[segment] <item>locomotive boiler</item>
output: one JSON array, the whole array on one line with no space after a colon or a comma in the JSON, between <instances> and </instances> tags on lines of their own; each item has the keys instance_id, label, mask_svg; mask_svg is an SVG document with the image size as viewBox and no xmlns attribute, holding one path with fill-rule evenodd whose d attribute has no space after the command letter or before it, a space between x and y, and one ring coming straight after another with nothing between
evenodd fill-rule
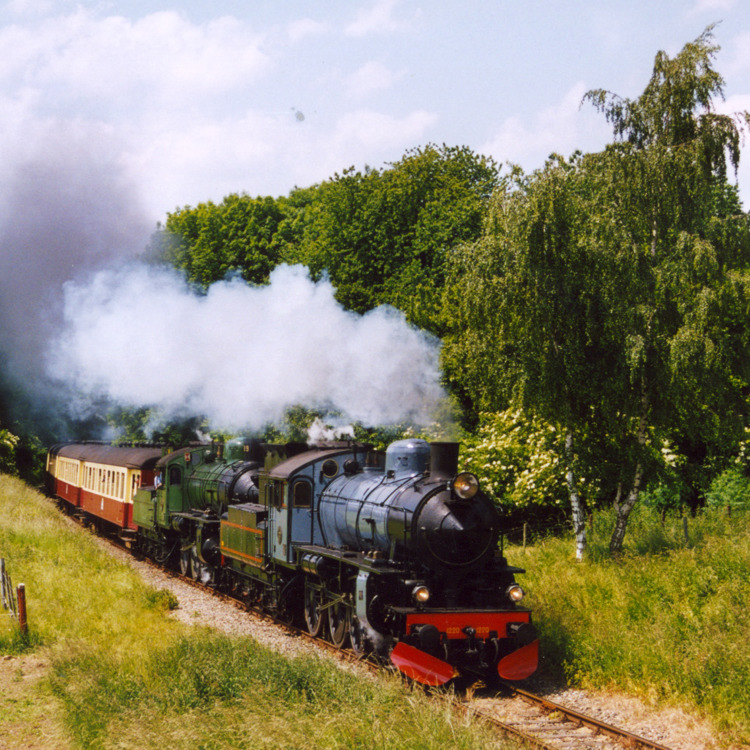
<instances>
[{"instance_id":1,"label":"locomotive boiler","mask_svg":"<svg viewBox=\"0 0 750 750\"><path fill-rule=\"evenodd\" d=\"M458 673L517 679L530 675L536 667L538 644L528 611L516 606L524 594L513 575L524 571L510 567L499 552L500 518L492 502L480 491L476 476L457 472L458 444L409 440L393 443L387 450L383 468L366 468L344 473L332 480L320 493L319 516L327 548L307 548L305 555L316 555L325 580L325 561L353 559L357 579L350 584L351 608L350 637L356 648L387 654L400 669L420 681L432 684L446 681Z\"/></svg>"}]
</instances>

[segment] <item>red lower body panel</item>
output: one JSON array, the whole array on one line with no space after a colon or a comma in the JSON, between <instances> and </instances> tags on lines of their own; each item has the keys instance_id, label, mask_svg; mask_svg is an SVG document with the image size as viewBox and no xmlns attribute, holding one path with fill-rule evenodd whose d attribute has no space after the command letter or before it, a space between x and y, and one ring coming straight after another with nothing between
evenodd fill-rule
<instances>
[{"instance_id":1,"label":"red lower body panel","mask_svg":"<svg viewBox=\"0 0 750 750\"><path fill-rule=\"evenodd\" d=\"M56 496L64 500L72 506L77 507L80 505L80 488L60 480L56 480L54 490Z\"/></svg>"},{"instance_id":2,"label":"red lower body panel","mask_svg":"<svg viewBox=\"0 0 750 750\"><path fill-rule=\"evenodd\" d=\"M443 685L456 675L455 671L451 665L412 646L399 641L393 649L391 656L391 660L398 669L410 678L422 684L433 686Z\"/></svg>"},{"instance_id":3,"label":"red lower body panel","mask_svg":"<svg viewBox=\"0 0 750 750\"><path fill-rule=\"evenodd\" d=\"M81 494L81 498L80 507L88 513L111 523L121 528L133 528L132 521L132 504L123 501L110 498L83 490Z\"/></svg>"}]
</instances>

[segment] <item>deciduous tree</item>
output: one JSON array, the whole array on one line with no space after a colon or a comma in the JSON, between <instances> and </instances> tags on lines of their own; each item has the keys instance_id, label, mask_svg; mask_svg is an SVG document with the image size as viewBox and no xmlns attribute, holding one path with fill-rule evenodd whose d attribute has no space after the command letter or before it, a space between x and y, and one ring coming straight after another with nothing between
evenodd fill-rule
<instances>
[{"instance_id":1,"label":"deciduous tree","mask_svg":"<svg viewBox=\"0 0 750 750\"><path fill-rule=\"evenodd\" d=\"M603 457L610 446L617 446L620 465L599 483L613 490L618 517L609 548L615 553L621 549L630 512L638 498L649 459L651 437L678 434L717 446L737 440L746 412L746 391L750 378L750 350L745 329L750 309L750 246L747 215L740 213L735 190L727 184L727 168L738 164L740 136L749 115L734 117L716 114L713 103L722 92L722 79L711 66L716 48L710 28L672 59L661 51L656 57L652 77L642 96L632 102L598 90L586 95L614 125L615 142L601 153L550 159L544 168L528 176L518 173L493 200L484 238L457 253L445 303L459 312L445 352L449 376L463 385L481 408L503 409L512 400L542 415L565 431L570 494L579 558L586 543L575 477L585 439L590 454Z\"/></svg>"}]
</instances>

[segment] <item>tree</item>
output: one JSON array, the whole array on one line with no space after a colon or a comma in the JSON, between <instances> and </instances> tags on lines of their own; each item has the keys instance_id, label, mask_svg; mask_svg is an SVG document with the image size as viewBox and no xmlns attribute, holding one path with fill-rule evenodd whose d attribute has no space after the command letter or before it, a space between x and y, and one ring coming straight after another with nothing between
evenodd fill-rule
<instances>
[{"instance_id":1,"label":"tree","mask_svg":"<svg viewBox=\"0 0 750 750\"><path fill-rule=\"evenodd\" d=\"M401 160L382 170L366 169L362 172L349 169L320 185L307 214L309 221L298 257L316 274L327 272L337 290L337 298L349 309L364 312L381 304L391 304L405 312L410 322L439 334L443 326L440 316L440 291L444 283L446 262L452 247L479 237L488 201L498 182L498 170L492 160L475 154L465 147L430 146L408 152Z\"/></svg>"},{"instance_id":2,"label":"tree","mask_svg":"<svg viewBox=\"0 0 750 750\"><path fill-rule=\"evenodd\" d=\"M558 427L564 437L565 471L576 539L577 558L582 559L586 545L585 514L576 479L576 450L582 434L593 440L598 404L605 398L599 369L609 358L600 329L604 316L599 295L600 276L587 244L578 234L580 217L585 214L587 197L579 155L569 162L553 156L543 169L528 177L517 170L492 201L484 238L454 254L451 281L446 287L445 305L454 314L454 328L445 342L444 361L449 380L462 383L480 410L504 411L510 403Z\"/></svg>"},{"instance_id":3,"label":"tree","mask_svg":"<svg viewBox=\"0 0 750 750\"><path fill-rule=\"evenodd\" d=\"M597 90L586 95L614 125L616 141L601 153L550 159L543 169L528 176L517 173L493 201L484 238L456 255L447 303L459 311L459 329L453 331L445 353L450 377L460 380L484 408L502 409L512 401L536 412L565 431L570 494L579 558L585 542L575 477L586 443L590 467L616 444L619 460L598 483L613 493L617 519L609 549L615 554L621 549L630 512L638 498L654 448L650 443L678 431L695 442L713 441L713 446L736 444L746 413L746 391L750 378L750 351L744 330L750 305L750 246L747 215L737 213L736 193L727 185L726 166L738 163L740 133L749 116L735 118L715 114L712 99L721 94L722 80L710 65L716 49L709 29L672 59L659 52L650 82L641 97L631 102Z\"/></svg>"},{"instance_id":4,"label":"tree","mask_svg":"<svg viewBox=\"0 0 750 750\"><path fill-rule=\"evenodd\" d=\"M740 321L750 299L748 216L730 214L727 209L736 208L727 185L727 167L739 165L741 131L750 121L748 112L735 117L715 113L714 98L723 96L723 80L711 65L717 50L710 27L671 60L663 51L657 54L651 79L638 100L622 99L603 90L590 91L586 96L612 123L617 142L593 161L598 195L615 212L608 222L618 233L607 242L610 255L621 263L632 262L624 274L630 313L622 311L626 325L620 330L630 385L626 414L637 424L630 477L622 477L615 503L617 519L610 546L612 553L621 549L630 513L639 496L644 470L643 451L648 425L664 430L677 428L690 435L717 442L722 432L738 437L747 408L743 392L750 380L748 343Z\"/></svg>"},{"instance_id":5,"label":"tree","mask_svg":"<svg viewBox=\"0 0 750 750\"><path fill-rule=\"evenodd\" d=\"M218 205L210 201L193 208L187 207L168 214L166 226L153 236L149 254L152 259L165 261L185 271L189 280L206 287L236 271L248 282L260 284L267 282L270 272L279 262L280 248L276 236L284 215L278 202L269 197L250 198L246 195L230 194Z\"/></svg>"}]
</instances>

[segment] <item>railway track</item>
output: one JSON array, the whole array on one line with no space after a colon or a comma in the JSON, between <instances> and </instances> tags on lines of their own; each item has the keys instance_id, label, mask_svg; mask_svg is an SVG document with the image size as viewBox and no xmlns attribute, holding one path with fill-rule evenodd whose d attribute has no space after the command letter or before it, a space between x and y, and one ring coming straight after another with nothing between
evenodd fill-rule
<instances>
[{"instance_id":1,"label":"railway track","mask_svg":"<svg viewBox=\"0 0 750 750\"><path fill-rule=\"evenodd\" d=\"M666 746L544 698L514 686L506 686L506 690L511 697L500 703L492 699L482 699L466 705L475 714L511 735L518 737L531 746L543 750L583 749L606 750L625 747L634 750L670 750Z\"/></svg>"},{"instance_id":2,"label":"railway track","mask_svg":"<svg viewBox=\"0 0 750 750\"><path fill-rule=\"evenodd\" d=\"M525 745L543 750L568 750L575 749L607 750L624 747L633 750L671 750L663 745L556 703L527 691L509 685L502 688L506 696L475 700L468 694L435 691L435 695L450 701L455 709L471 715L496 727L498 731L521 740ZM374 672L382 670L382 665L357 655L350 649L342 649L327 641L312 636L305 630L279 620L268 614L249 607L239 600L214 588L208 587L178 573L159 567L169 575L267 621L272 622L293 636L309 642L348 663L357 663ZM503 718L498 718L499 706L503 706L502 710ZM480 701L491 705L481 708Z\"/></svg>"}]
</instances>

